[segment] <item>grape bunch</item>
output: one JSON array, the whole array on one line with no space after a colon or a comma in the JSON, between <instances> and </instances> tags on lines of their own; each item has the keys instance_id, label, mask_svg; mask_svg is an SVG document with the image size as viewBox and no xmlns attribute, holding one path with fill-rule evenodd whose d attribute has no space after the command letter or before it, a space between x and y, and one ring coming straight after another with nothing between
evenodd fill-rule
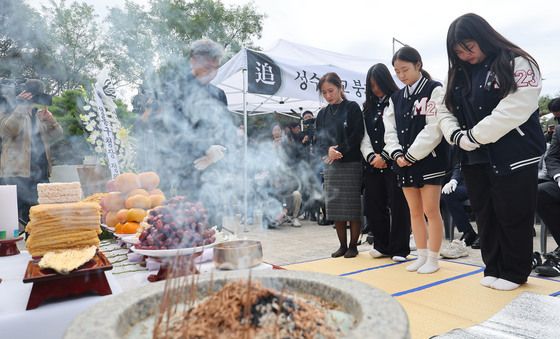
<instances>
[{"instance_id":1,"label":"grape bunch","mask_svg":"<svg viewBox=\"0 0 560 339\"><path fill-rule=\"evenodd\" d=\"M155 250L196 247L210 244L215 242L215 231L209 227L207 211L201 203L195 203L187 201L184 197L180 196L169 199L163 206L150 211L145 221L151 226L144 229L139 237L140 242L137 247L143 249Z\"/></svg>"}]
</instances>

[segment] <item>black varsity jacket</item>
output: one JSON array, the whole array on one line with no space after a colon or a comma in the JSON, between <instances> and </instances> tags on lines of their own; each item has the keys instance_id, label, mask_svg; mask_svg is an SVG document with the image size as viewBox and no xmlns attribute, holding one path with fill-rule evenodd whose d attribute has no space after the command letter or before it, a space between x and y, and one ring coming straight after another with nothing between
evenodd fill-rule
<instances>
[{"instance_id":1,"label":"black varsity jacket","mask_svg":"<svg viewBox=\"0 0 560 339\"><path fill-rule=\"evenodd\" d=\"M514 75L518 87L516 91L509 94L505 98L500 98L497 90L499 82L490 70L491 59L485 61L483 65L472 68L470 93L466 93L460 77L456 82L453 92L454 113L449 112L443 101L443 96L436 98L438 102L438 115L439 125L445 138L451 143L458 144L461 134L461 130L466 130L468 139L481 145L486 145L489 155L489 161L494 172L499 175L504 175L523 168L528 165L537 164L546 147L544 137L539 122L538 100L542 85L542 81L538 69L523 57L517 57L512 61L514 65Z\"/></svg>"}]
</instances>

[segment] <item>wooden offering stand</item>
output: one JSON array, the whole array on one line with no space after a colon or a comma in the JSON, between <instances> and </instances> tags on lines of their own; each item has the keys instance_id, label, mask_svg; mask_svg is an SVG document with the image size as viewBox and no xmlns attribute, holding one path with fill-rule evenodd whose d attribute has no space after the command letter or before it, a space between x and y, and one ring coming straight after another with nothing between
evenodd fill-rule
<instances>
[{"instance_id":1,"label":"wooden offering stand","mask_svg":"<svg viewBox=\"0 0 560 339\"><path fill-rule=\"evenodd\" d=\"M0 257L9 256L20 254L20 252L17 247L16 242L24 238L20 237L18 238L6 240L0 240Z\"/></svg>"},{"instance_id":2,"label":"wooden offering stand","mask_svg":"<svg viewBox=\"0 0 560 339\"><path fill-rule=\"evenodd\" d=\"M160 261L160 267L157 274L152 274L147 277L148 282L155 282L167 279L170 272L171 274L173 263L174 265L175 260L168 260L172 258L165 258ZM200 274L194 263L194 259L202 255L202 252L198 252L191 254L187 255L183 255L184 258L180 260L186 260L188 266L186 270L184 271L185 275L196 274Z\"/></svg>"},{"instance_id":3,"label":"wooden offering stand","mask_svg":"<svg viewBox=\"0 0 560 339\"><path fill-rule=\"evenodd\" d=\"M60 274L50 269L41 269L38 265L39 259L32 259L28 264L23 281L25 283L33 283L33 285L26 310L30 310L36 308L48 299L57 299L83 295L89 292L94 292L101 296L112 294L112 292L105 275L104 271L112 269L112 265L102 252L98 251L96 255L87 263L67 275Z\"/></svg>"}]
</instances>

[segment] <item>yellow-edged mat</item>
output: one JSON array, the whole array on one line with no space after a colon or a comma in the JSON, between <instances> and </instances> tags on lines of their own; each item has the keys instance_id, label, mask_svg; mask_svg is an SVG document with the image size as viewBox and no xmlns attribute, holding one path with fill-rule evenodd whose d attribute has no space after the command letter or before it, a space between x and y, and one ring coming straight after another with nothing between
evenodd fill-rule
<instances>
[{"instance_id":1,"label":"yellow-edged mat","mask_svg":"<svg viewBox=\"0 0 560 339\"><path fill-rule=\"evenodd\" d=\"M433 274L424 275L406 271L407 262L395 264L389 259L371 259L367 252L362 252L355 259L331 258L284 266L285 269L318 272L342 276L360 281L385 291L395 297L405 309L409 318L412 338L426 338L446 332L452 329L468 327L486 320L523 292L530 292L548 295L560 293L560 282L544 279L530 277L528 283L513 291L503 292L483 287L479 283L483 271L481 267L440 260L440 271Z\"/></svg>"}]
</instances>

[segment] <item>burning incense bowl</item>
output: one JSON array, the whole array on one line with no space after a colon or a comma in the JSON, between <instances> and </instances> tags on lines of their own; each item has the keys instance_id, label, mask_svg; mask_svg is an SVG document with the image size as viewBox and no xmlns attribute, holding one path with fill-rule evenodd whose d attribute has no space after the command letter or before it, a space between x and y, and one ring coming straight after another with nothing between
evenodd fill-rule
<instances>
[{"instance_id":1,"label":"burning incense bowl","mask_svg":"<svg viewBox=\"0 0 560 339\"><path fill-rule=\"evenodd\" d=\"M217 269L226 270L247 269L258 265L262 263L263 257L261 242L252 240L236 240L217 244L213 249L213 260L214 264Z\"/></svg>"},{"instance_id":2,"label":"burning incense bowl","mask_svg":"<svg viewBox=\"0 0 560 339\"><path fill-rule=\"evenodd\" d=\"M400 304L387 293L351 279L317 273L277 270L257 271L251 273L251 280L259 282L264 287L296 295L305 299L319 299L327 303L335 304L350 320L346 322L348 326L339 337L350 338L381 338L385 339L398 338L410 338L408 318ZM88 338L120 339L125 338L152 338L153 331L160 304L164 293L164 282L158 282L107 299L95 305L77 317L66 331L65 339ZM198 301L208 295L209 287L215 291L221 289L227 282L235 280L248 280L248 270L242 271L216 272L212 275L201 275L194 288Z\"/></svg>"}]
</instances>

